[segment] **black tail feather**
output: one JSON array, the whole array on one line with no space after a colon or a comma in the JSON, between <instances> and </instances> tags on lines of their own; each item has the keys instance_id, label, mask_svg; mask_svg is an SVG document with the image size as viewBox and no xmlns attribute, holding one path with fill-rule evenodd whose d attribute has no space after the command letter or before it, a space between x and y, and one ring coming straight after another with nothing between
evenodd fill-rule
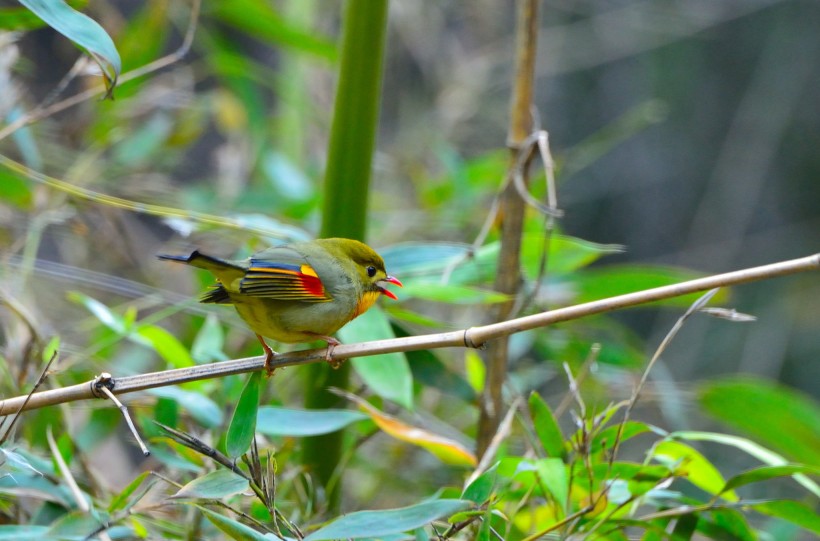
<instances>
[{"instance_id":1,"label":"black tail feather","mask_svg":"<svg viewBox=\"0 0 820 541\"><path fill-rule=\"evenodd\" d=\"M203 293L199 299L201 303L229 304L233 304L233 301L225 288L220 284L213 286Z\"/></svg>"},{"instance_id":2,"label":"black tail feather","mask_svg":"<svg viewBox=\"0 0 820 541\"><path fill-rule=\"evenodd\" d=\"M167 260L180 262L185 263L189 263L193 259L201 255L198 251L193 251L190 255L186 256L181 255L157 254L157 257L162 260Z\"/></svg>"},{"instance_id":3,"label":"black tail feather","mask_svg":"<svg viewBox=\"0 0 820 541\"><path fill-rule=\"evenodd\" d=\"M162 260L166 260L184 263L190 265L211 270L215 268L233 268L243 270L243 268L233 263L204 254L195 249L189 256L178 255L158 254L157 257Z\"/></svg>"}]
</instances>

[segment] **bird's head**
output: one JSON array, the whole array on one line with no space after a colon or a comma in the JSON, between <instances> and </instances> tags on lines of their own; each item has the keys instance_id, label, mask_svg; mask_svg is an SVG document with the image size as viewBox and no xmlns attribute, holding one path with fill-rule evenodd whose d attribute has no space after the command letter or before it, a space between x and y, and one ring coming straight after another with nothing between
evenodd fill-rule
<instances>
[{"instance_id":1,"label":"bird's head","mask_svg":"<svg viewBox=\"0 0 820 541\"><path fill-rule=\"evenodd\" d=\"M373 297L373 302L379 293L397 301L397 296L384 286L389 283L402 287L401 281L394 277L387 274L382 257L366 244L356 240L340 238L332 238L330 239L322 239L321 241L326 250L336 257L353 262L358 281L363 284L365 293L377 293Z\"/></svg>"}]
</instances>

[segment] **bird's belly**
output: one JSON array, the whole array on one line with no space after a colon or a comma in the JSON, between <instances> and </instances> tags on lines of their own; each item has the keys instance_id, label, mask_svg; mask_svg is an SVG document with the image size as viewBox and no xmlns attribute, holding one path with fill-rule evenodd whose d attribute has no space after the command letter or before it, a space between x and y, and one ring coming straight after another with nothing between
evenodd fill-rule
<instances>
[{"instance_id":1,"label":"bird's belly","mask_svg":"<svg viewBox=\"0 0 820 541\"><path fill-rule=\"evenodd\" d=\"M291 302L245 296L235 299L234 305L238 313L254 332L277 341L288 343L310 342L316 339L316 335L330 336L351 319L350 311L342 310L332 302L314 303Z\"/></svg>"}]
</instances>

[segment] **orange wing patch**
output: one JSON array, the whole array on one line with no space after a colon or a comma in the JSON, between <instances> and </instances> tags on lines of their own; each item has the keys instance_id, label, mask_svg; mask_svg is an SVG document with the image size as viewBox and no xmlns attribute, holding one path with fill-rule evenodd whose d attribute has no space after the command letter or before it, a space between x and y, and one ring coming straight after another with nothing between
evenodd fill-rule
<instances>
[{"instance_id":1,"label":"orange wing patch","mask_svg":"<svg viewBox=\"0 0 820 541\"><path fill-rule=\"evenodd\" d=\"M253 296L284 300L290 300L310 302L325 302L331 300L321 280L313 268L306 264L301 265L277 263L263 260L251 259L250 266L240 283L240 293Z\"/></svg>"}]
</instances>

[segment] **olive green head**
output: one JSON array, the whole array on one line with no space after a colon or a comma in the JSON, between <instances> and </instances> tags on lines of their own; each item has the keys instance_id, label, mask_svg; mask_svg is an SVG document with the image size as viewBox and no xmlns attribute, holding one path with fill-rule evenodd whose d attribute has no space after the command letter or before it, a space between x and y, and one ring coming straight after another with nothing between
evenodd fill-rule
<instances>
[{"instance_id":1,"label":"olive green head","mask_svg":"<svg viewBox=\"0 0 820 541\"><path fill-rule=\"evenodd\" d=\"M382 257L366 244L356 240L341 238L328 238L315 241L333 256L342 261L352 261L361 283L365 285L365 290L381 293L395 300L397 297L390 291L383 287L381 283L391 283L401 287L402 283L398 279L387 274Z\"/></svg>"}]
</instances>

